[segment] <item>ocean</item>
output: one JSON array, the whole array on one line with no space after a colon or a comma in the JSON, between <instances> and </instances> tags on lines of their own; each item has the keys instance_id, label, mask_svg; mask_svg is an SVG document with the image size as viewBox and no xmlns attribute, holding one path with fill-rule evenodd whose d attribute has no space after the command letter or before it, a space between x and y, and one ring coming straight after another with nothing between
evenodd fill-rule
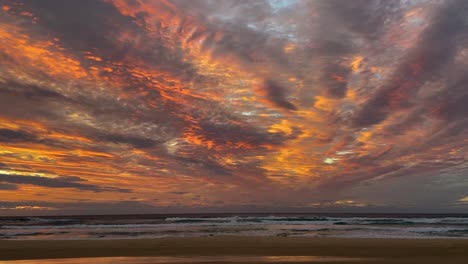
<instances>
[{"instance_id":1,"label":"ocean","mask_svg":"<svg viewBox=\"0 0 468 264\"><path fill-rule=\"evenodd\" d=\"M369 238L468 238L468 214L364 214L192 214L188 215L120 215L84 216L0 217L0 239L13 240L37 240L50 239L54 240L83 239L117 239L177 237L234 236L291 236Z\"/></svg>"}]
</instances>

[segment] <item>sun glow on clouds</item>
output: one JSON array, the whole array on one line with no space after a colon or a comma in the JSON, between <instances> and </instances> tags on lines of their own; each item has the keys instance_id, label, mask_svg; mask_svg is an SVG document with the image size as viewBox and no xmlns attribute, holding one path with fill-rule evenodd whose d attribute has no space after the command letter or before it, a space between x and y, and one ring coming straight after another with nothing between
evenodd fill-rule
<instances>
[{"instance_id":1,"label":"sun glow on clouds","mask_svg":"<svg viewBox=\"0 0 468 264\"><path fill-rule=\"evenodd\" d=\"M440 2L360 1L221 1L139 0L71 1L64 4L60 0L29 1L0 0L0 196L9 208L27 210L68 209L64 196L72 203L96 201L101 205L133 202L144 208L225 208L314 207L365 207L380 204L393 206L394 194L385 194L387 181L405 181L406 177L466 174L466 131L466 60L468 56L463 44L467 37L466 2L458 0ZM452 188L450 192L438 193L440 204L450 204L459 199L463 183L444 186L426 182L435 188ZM28 207L19 201L40 201ZM415 192L409 196L409 200L423 194Z\"/></svg>"}]
</instances>

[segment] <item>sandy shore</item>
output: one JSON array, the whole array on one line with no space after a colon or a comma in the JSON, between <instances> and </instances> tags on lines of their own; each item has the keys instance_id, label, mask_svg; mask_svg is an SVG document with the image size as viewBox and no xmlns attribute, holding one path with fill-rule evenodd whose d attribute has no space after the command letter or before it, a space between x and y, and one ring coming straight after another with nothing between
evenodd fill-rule
<instances>
[{"instance_id":1,"label":"sandy shore","mask_svg":"<svg viewBox=\"0 0 468 264\"><path fill-rule=\"evenodd\" d=\"M122 240L64 240L38 241L0 240L0 260L37 259L93 257L143 256L325 256L363 258L356 263L468 263L468 239L379 239L327 238L287 237L202 237L198 238L173 238Z\"/></svg>"}]
</instances>

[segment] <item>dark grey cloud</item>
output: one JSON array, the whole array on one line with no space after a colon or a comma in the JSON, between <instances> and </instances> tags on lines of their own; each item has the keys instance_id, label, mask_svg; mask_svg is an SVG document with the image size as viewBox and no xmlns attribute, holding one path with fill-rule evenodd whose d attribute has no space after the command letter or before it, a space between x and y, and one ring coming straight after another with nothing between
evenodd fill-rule
<instances>
[{"instance_id":1,"label":"dark grey cloud","mask_svg":"<svg viewBox=\"0 0 468 264\"><path fill-rule=\"evenodd\" d=\"M24 184L28 184L45 187L54 188L74 188L79 190L88 191L100 192L104 191L119 192L130 192L130 190L126 189L110 187L104 187L91 184L87 184L86 181L78 177L72 176L61 176L54 178L50 178L35 176L29 176L9 174L0 174L0 182L19 185Z\"/></svg>"},{"instance_id":2,"label":"dark grey cloud","mask_svg":"<svg viewBox=\"0 0 468 264\"><path fill-rule=\"evenodd\" d=\"M375 39L380 37L381 31L384 27L384 22L398 12L401 4L400 1L372 0L340 1L342 0L319 0L314 3L320 10L321 14L324 18L324 21L328 21L332 19L346 28L347 32L355 32L364 37L370 40Z\"/></svg>"},{"instance_id":3,"label":"dark grey cloud","mask_svg":"<svg viewBox=\"0 0 468 264\"><path fill-rule=\"evenodd\" d=\"M95 137L97 141L103 141L116 143L121 144L129 144L135 147L136 148L150 148L155 146L155 145L163 143L163 142L155 140L148 138L138 137L129 135L109 134L101 133L95 136Z\"/></svg>"},{"instance_id":4,"label":"dark grey cloud","mask_svg":"<svg viewBox=\"0 0 468 264\"><path fill-rule=\"evenodd\" d=\"M28 142L35 141L36 137L33 135L29 133L22 131L18 131L7 129L0 129L0 142Z\"/></svg>"},{"instance_id":5,"label":"dark grey cloud","mask_svg":"<svg viewBox=\"0 0 468 264\"><path fill-rule=\"evenodd\" d=\"M262 148L261 146L266 144L279 145L283 143L286 139L280 135L271 135L270 133L254 127L246 123L242 124L235 124L232 119L226 123L217 123L210 120L201 120L199 124L200 130L196 130L197 134L201 135L208 140L213 140L216 146L220 146L235 151L236 148L240 150L247 148Z\"/></svg>"},{"instance_id":6,"label":"dark grey cloud","mask_svg":"<svg viewBox=\"0 0 468 264\"><path fill-rule=\"evenodd\" d=\"M36 99L41 100L46 99L50 100L54 100L71 101L65 97L61 94L55 91L50 89L46 89L37 85L31 84L21 83L16 81L8 80L4 80L4 82L0 83L0 93L3 96L12 96L23 97L32 101Z\"/></svg>"},{"instance_id":7,"label":"dark grey cloud","mask_svg":"<svg viewBox=\"0 0 468 264\"><path fill-rule=\"evenodd\" d=\"M125 56L125 47L116 47L111 36L117 36L121 29L131 27L132 23L131 19L120 14L111 3L107 3L103 1L99 1L85 0L78 3L65 3L61 1L53 0L47 0L39 2L32 2L26 1L23 3L24 7L39 17L39 23L46 29L54 33L57 38L68 47L72 48L76 51L88 51L99 50L104 57L111 56ZM138 27L132 27L133 30L138 31Z\"/></svg>"},{"instance_id":8,"label":"dark grey cloud","mask_svg":"<svg viewBox=\"0 0 468 264\"><path fill-rule=\"evenodd\" d=\"M275 82L271 80L266 80L261 88L261 90L265 92L267 100L277 107L287 110L297 110L297 107L293 104L287 100L287 98L286 89Z\"/></svg>"},{"instance_id":9,"label":"dark grey cloud","mask_svg":"<svg viewBox=\"0 0 468 264\"><path fill-rule=\"evenodd\" d=\"M335 64L325 65L325 69L322 70L321 83L324 87L325 91L325 95L332 98L342 98L346 96L347 88L347 81L348 75L350 71L349 67L344 67L343 65Z\"/></svg>"},{"instance_id":10,"label":"dark grey cloud","mask_svg":"<svg viewBox=\"0 0 468 264\"><path fill-rule=\"evenodd\" d=\"M368 163L370 166L363 165L359 172L344 172L338 177L333 177L332 179L328 179L319 185L318 188L337 190L342 190L348 187L356 185L356 182L363 182L372 179L381 175L392 173L399 172L400 169L404 168L402 165L394 164L388 166L376 167L372 165L373 157L363 157L364 163Z\"/></svg>"},{"instance_id":11,"label":"dark grey cloud","mask_svg":"<svg viewBox=\"0 0 468 264\"><path fill-rule=\"evenodd\" d=\"M353 56L367 52L375 46L381 46L380 39L389 21L396 20L401 12L398 1L362 0L355 1L325 0L302 2L305 13L309 16L309 23L297 22L300 34L310 42L306 55L310 60L318 60L318 69L313 69L318 75L317 79L310 82L309 86L317 86L320 94L333 99L340 99L346 97L351 70L349 65ZM311 73L304 73L305 77Z\"/></svg>"},{"instance_id":12,"label":"dark grey cloud","mask_svg":"<svg viewBox=\"0 0 468 264\"><path fill-rule=\"evenodd\" d=\"M17 185L13 184L6 183L0 182L0 190L7 190L11 191L12 190L16 190L18 189Z\"/></svg>"},{"instance_id":13,"label":"dark grey cloud","mask_svg":"<svg viewBox=\"0 0 468 264\"><path fill-rule=\"evenodd\" d=\"M221 176L232 176L232 172L227 168L215 161L210 159L209 155L202 155L196 156L192 153L188 156L183 156L179 155L172 157L185 167L189 170L192 176L197 176L197 175L205 177L214 174L214 178ZM210 178L210 176L207 177Z\"/></svg>"},{"instance_id":14,"label":"dark grey cloud","mask_svg":"<svg viewBox=\"0 0 468 264\"><path fill-rule=\"evenodd\" d=\"M29 120L37 121L46 120L51 123L58 120L63 121L62 119L63 111L54 111L54 109L61 109L64 107L71 107L81 104L57 91L52 87L47 87L34 84L24 81L20 81L17 77L7 76L2 76L2 80L0 82L0 111L12 119ZM3 65L0 65L0 68L6 70L11 66L8 62ZM40 75L35 77L40 79L44 77Z\"/></svg>"},{"instance_id":15,"label":"dark grey cloud","mask_svg":"<svg viewBox=\"0 0 468 264\"><path fill-rule=\"evenodd\" d=\"M392 112L392 108L405 108L409 107L409 103L408 99L413 97L424 82L432 80L440 76L441 72L447 64L452 62L456 53L459 39L461 34L466 31L467 27L466 14L467 16L467 1L448 1L443 7L438 9L431 19L431 23L420 37L414 48L409 51L388 81L381 87L377 91L374 97L367 101L356 115L354 119L354 126L363 127L380 123Z\"/></svg>"},{"instance_id":16,"label":"dark grey cloud","mask_svg":"<svg viewBox=\"0 0 468 264\"><path fill-rule=\"evenodd\" d=\"M468 84L468 77L466 76L466 72L468 69L465 65L462 67L458 68L454 76L449 76L448 84L446 89L441 91L433 96L427 103L429 107L428 111L433 111L432 113L438 118L445 120L449 123L459 121L465 119L468 115L468 104L466 103L468 99L468 92L466 88ZM452 71L454 69L449 69Z\"/></svg>"}]
</instances>

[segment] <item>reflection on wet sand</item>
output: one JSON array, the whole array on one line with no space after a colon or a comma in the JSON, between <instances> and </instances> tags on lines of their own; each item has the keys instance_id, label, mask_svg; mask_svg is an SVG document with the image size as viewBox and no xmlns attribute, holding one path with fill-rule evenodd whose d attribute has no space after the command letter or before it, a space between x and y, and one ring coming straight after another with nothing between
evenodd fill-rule
<instances>
[{"instance_id":1,"label":"reflection on wet sand","mask_svg":"<svg viewBox=\"0 0 468 264\"><path fill-rule=\"evenodd\" d=\"M99 264L121 264L125 263L142 264L149 264L168 263L172 264L183 263L277 263L282 262L299 263L334 262L345 262L362 261L362 258L327 257L321 256L220 256L210 257L200 256L198 257L111 257L89 258L50 259L32 260L0 261L0 264L63 264L86 264L90 263Z\"/></svg>"}]
</instances>

